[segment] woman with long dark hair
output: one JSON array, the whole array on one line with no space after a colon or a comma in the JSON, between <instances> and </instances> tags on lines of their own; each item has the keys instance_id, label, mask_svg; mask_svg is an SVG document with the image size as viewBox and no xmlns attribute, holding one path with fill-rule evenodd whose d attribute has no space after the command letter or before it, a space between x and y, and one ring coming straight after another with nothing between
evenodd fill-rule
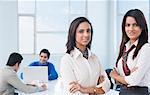
<instances>
[{"instance_id":1,"label":"woman with long dark hair","mask_svg":"<svg viewBox=\"0 0 150 95\"><path fill-rule=\"evenodd\" d=\"M90 48L91 48L92 39L93 31L92 26L88 19L84 17L79 17L75 19L74 19L71 24L69 29L68 40L66 44L67 49L66 54L62 57L61 61L60 72L64 87L63 91L63 95L91 95L102 94L108 91L110 87L110 83L106 73L105 72L102 68L102 67L97 56L91 52ZM97 84L99 80L99 84L97 86ZM100 81L99 79L100 76Z\"/></svg>"},{"instance_id":2,"label":"woman with long dark hair","mask_svg":"<svg viewBox=\"0 0 150 95\"><path fill-rule=\"evenodd\" d=\"M110 74L111 77L116 80L116 82L120 83L121 85L120 95L148 95L148 88L150 88L150 49L150 45L148 42L148 29L146 21L143 12L138 9L130 9L125 15L123 19L122 26L122 40L121 42L119 54L116 63L116 67Z\"/></svg>"}]
</instances>

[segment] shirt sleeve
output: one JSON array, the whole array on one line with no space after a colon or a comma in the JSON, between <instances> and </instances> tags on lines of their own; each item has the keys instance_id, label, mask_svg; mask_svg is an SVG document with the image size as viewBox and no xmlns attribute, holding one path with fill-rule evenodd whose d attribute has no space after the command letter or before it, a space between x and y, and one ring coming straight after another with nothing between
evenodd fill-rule
<instances>
[{"instance_id":1,"label":"shirt sleeve","mask_svg":"<svg viewBox=\"0 0 150 95\"><path fill-rule=\"evenodd\" d=\"M8 74L9 78L8 76L7 80L8 78L7 82L11 85L18 90L23 92L26 93L32 93L40 91L44 91L44 89L40 87L34 86L30 86L23 83L17 76L15 72L13 74L12 72L9 76Z\"/></svg>"},{"instance_id":2,"label":"shirt sleeve","mask_svg":"<svg viewBox=\"0 0 150 95\"><path fill-rule=\"evenodd\" d=\"M63 91L64 91L63 95L84 95L82 94L78 91L74 93L70 93L69 90L70 88L69 83L73 82L74 80L76 82L77 81L74 71L72 64L73 60L71 60L71 56L66 54L66 55L63 56L61 60L60 69L60 73L63 85Z\"/></svg>"},{"instance_id":3,"label":"shirt sleeve","mask_svg":"<svg viewBox=\"0 0 150 95\"><path fill-rule=\"evenodd\" d=\"M144 78L147 72L149 68L150 70L150 45L149 44L145 44L141 49L139 52L139 55L137 55L138 59L137 58L137 63L135 67L137 67L139 68L128 76L125 76L125 80L128 84L132 86L137 85L143 80L143 76Z\"/></svg>"},{"instance_id":4,"label":"shirt sleeve","mask_svg":"<svg viewBox=\"0 0 150 95\"><path fill-rule=\"evenodd\" d=\"M97 87L102 87L102 88L105 92L105 93L109 91L110 89L111 84L110 86L110 79L109 81L108 77L101 64L100 65L101 69L100 67L100 75L104 76L104 81L96 86Z\"/></svg>"},{"instance_id":5,"label":"shirt sleeve","mask_svg":"<svg viewBox=\"0 0 150 95\"><path fill-rule=\"evenodd\" d=\"M58 78L58 75L53 64L51 63L49 63L48 67L49 73L48 78L49 80L53 80Z\"/></svg>"}]
</instances>

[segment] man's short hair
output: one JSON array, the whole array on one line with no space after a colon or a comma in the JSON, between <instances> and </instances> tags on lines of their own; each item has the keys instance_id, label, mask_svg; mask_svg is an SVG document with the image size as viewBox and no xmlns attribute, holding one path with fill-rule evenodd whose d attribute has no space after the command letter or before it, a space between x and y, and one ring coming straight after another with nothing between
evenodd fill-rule
<instances>
[{"instance_id":1,"label":"man's short hair","mask_svg":"<svg viewBox=\"0 0 150 95\"><path fill-rule=\"evenodd\" d=\"M14 52L12 53L11 53L9 57L6 65L10 66L14 66L17 62L18 64L19 65L23 59L22 55L18 53Z\"/></svg>"},{"instance_id":2,"label":"man's short hair","mask_svg":"<svg viewBox=\"0 0 150 95\"><path fill-rule=\"evenodd\" d=\"M43 49L41 50L39 55L41 55L41 53L46 53L49 60L50 55L50 51L49 53L48 49Z\"/></svg>"}]
</instances>

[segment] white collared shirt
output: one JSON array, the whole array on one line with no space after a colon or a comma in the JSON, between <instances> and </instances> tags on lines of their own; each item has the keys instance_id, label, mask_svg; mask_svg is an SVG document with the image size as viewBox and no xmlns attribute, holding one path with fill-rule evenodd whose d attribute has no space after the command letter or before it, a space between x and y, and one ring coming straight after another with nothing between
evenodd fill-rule
<instances>
[{"instance_id":1,"label":"white collared shirt","mask_svg":"<svg viewBox=\"0 0 150 95\"><path fill-rule=\"evenodd\" d=\"M122 58L120 58L120 61L119 59L117 69L120 74L120 75L125 76L125 79L125 80L129 85L127 86L148 86L150 89L150 44L148 43L147 43L143 45L139 51L137 56L134 60L132 59L134 52L136 48L135 48L130 52L129 52L127 60L127 64L130 70L131 70L136 67L138 67L138 69L130 74L129 76L126 76L125 75L122 67ZM128 50L132 45L131 46L130 42L127 42L126 45L126 50ZM138 40L134 43L132 43L136 46L137 46Z\"/></svg>"},{"instance_id":2,"label":"white collared shirt","mask_svg":"<svg viewBox=\"0 0 150 95\"><path fill-rule=\"evenodd\" d=\"M67 54L67 53L62 57L61 62L60 68L60 72L64 87L64 95L88 95L90 94L85 94L78 92L77 92L73 94L69 92L69 83L74 81L79 83L81 86L86 87L95 87L97 85L98 79L100 75L104 75L105 76L105 80L103 85L102 86L103 90L106 92L108 91L110 87L110 83L108 78L99 61L97 56L95 56L88 48L88 52L89 56L88 59L84 58L81 52L76 48L73 49L70 54Z\"/></svg>"}]
</instances>

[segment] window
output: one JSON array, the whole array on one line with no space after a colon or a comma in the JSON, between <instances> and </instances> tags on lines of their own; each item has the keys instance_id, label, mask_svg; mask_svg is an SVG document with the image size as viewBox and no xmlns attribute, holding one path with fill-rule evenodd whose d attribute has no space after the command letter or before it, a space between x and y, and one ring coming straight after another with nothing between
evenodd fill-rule
<instances>
[{"instance_id":1,"label":"window","mask_svg":"<svg viewBox=\"0 0 150 95\"><path fill-rule=\"evenodd\" d=\"M70 23L75 17L82 16L86 16L87 14L87 0L73 1L75 0L66 0L62 1L56 0L43 0L45 1L39 0L31 0L27 1L23 0L18 0L18 17L19 37L19 49L20 53L25 54L38 54L41 49L45 48L49 49L51 53L56 54L61 54L65 52L66 50L65 43L66 45L67 37L67 33Z\"/></svg>"},{"instance_id":2,"label":"window","mask_svg":"<svg viewBox=\"0 0 150 95\"><path fill-rule=\"evenodd\" d=\"M34 18L29 16L20 16L19 19L19 51L22 53L30 53L28 54L33 53L34 53Z\"/></svg>"},{"instance_id":3,"label":"window","mask_svg":"<svg viewBox=\"0 0 150 95\"><path fill-rule=\"evenodd\" d=\"M117 30L116 33L117 31L116 35L117 39L116 38L117 42L117 46L115 47L119 47L120 41L121 41L121 37L122 33L121 32L121 28L123 17L126 12L131 9L136 9L136 8L141 10L144 14L144 15L146 18L146 20L149 28L149 15L150 17L149 13L150 15L149 10L149 0L130 0L132 1L124 0L117 0L117 7L116 5L117 9L116 13L117 11L116 16L117 14L116 25Z\"/></svg>"}]
</instances>

